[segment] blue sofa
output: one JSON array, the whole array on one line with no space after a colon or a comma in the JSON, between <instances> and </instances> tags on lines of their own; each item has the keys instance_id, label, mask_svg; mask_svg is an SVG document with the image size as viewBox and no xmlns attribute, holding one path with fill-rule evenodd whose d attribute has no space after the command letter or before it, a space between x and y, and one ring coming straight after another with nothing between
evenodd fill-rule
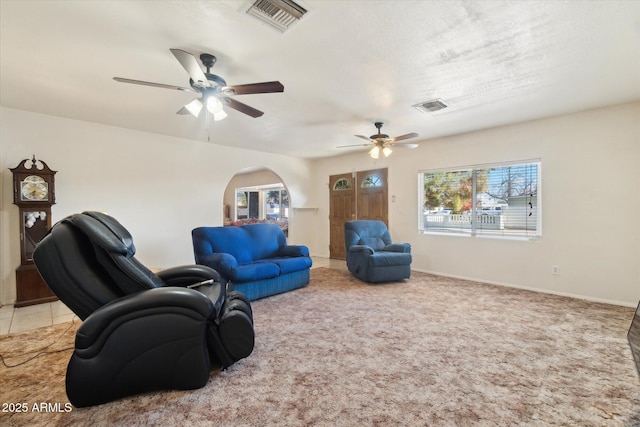
<instances>
[{"instance_id":1,"label":"blue sofa","mask_svg":"<svg viewBox=\"0 0 640 427\"><path fill-rule=\"evenodd\" d=\"M254 300L305 286L309 283L311 262L308 247L301 245L288 245L283 232L277 224L257 223L238 226L212 227L197 227L192 232L192 238L196 263L214 268L225 279L231 282L234 290L240 291L250 299Z\"/></svg>"}]
</instances>

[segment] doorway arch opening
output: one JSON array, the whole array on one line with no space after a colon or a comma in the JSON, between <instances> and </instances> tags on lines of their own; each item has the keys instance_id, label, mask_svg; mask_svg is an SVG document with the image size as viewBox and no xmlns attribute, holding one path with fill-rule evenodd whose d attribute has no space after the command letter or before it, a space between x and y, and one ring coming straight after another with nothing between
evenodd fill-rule
<instances>
[{"instance_id":1,"label":"doorway arch opening","mask_svg":"<svg viewBox=\"0 0 640 427\"><path fill-rule=\"evenodd\" d=\"M270 169L262 166L255 166L242 169L235 174L228 183L223 196L224 216L224 225L240 225L254 223L273 223L279 225L287 237L288 235L290 215L290 196L286 185L280 177Z\"/></svg>"}]
</instances>

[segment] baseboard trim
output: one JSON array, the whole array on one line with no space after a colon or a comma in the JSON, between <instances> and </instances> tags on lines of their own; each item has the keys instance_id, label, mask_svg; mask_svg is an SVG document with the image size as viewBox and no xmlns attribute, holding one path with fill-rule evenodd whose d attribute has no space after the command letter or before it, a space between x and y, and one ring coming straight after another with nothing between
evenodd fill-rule
<instances>
[{"instance_id":1,"label":"baseboard trim","mask_svg":"<svg viewBox=\"0 0 640 427\"><path fill-rule=\"evenodd\" d=\"M476 278L433 271L421 269L412 268L412 271L414 271L446 277L493 285L513 288L536 292L561 296L584 300L592 302L602 303L612 305L622 306L635 308L638 305L631 302L613 300L582 295L555 291L550 290L518 285L507 283L480 279Z\"/></svg>"}]
</instances>

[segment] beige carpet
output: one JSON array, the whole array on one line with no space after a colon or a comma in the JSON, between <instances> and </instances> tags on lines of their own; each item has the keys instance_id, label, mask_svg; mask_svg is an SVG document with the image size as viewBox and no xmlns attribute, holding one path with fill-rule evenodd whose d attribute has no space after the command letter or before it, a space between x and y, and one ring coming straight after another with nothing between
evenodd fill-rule
<instances>
[{"instance_id":1,"label":"beige carpet","mask_svg":"<svg viewBox=\"0 0 640 427\"><path fill-rule=\"evenodd\" d=\"M414 273L412 279L398 284L368 285L341 271L322 268L313 270L309 287L254 302L256 347L252 355L224 372L214 370L206 387L192 391L165 391L132 397L91 408L65 410L64 374L70 351L43 355L16 368L0 368L1 403L27 403L27 413L0 413L0 425L138 425L309 426L625 426L640 425L640 383L625 337L634 309ZM63 337L46 351L72 345L74 327L62 336L68 324L1 338L0 353L13 365L23 360L11 356L41 347ZM41 402L58 404L58 412L33 412L32 406Z\"/></svg>"}]
</instances>

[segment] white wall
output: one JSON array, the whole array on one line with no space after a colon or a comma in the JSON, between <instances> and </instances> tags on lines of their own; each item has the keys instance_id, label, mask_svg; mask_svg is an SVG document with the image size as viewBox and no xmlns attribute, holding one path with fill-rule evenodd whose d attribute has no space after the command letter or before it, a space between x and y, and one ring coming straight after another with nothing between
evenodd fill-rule
<instances>
[{"instance_id":1,"label":"white wall","mask_svg":"<svg viewBox=\"0 0 640 427\"><path fill-rule=\"evenodd\" d=\"M193 262L190 230L199 225L222 225L222 202L225 188L237 171L250 166L265 166L282 178L290 193L292 206L289 242L309 245L312 255L328 256L328 176L333 174L384 167L389 169L390 200L389 207L390 229L395 240L413 244L414 269L634 306L640 298L640 224L637 220L640 209L640 102L421 142L420 148L413 150L396 149L391 157L373 162L365 152L311 161L53 117L0 107L0 304L9 304L15 300L15 268L19 265L18 210L12 203L10 168L34 154L59 173L55 176L57 204L51 209L54 222L71 213L92 209L110 212L132 232L141 262L160 268ZM535 158L542 157L543 238L536 242L417 234L417 170ZM551 264L560 265L560 276L551 276ZM318 210L295 210L305 206Z\"/></svg>"},{"instance_id":2,"label":"white wall","mask_svg":"<svg viewBox=\"0 0 640 427\"><path fill-rule=\"evenodd\" d=\"M389 158L372 161L365 152L316 161L313 170L313 180L319 211L314 252L328 257L328 177L333 174L384 167L389 168L389 225L394 240L412 243L413 269L482 281L635 306L640 298L640 126L640 102L420 142L420 147L414 150L396 149ZM417 234L417 174L419 170L471 165L534 158L542 158L542 239L536 242ZM560 266L560 276L551 275L551 265Z\"/></svg>"},{"instance_id":3,"label":"white wall","mask_svg":"<svg viewBox=\"0 0 640 427\"><path fill-rule=\"evenodd\" d=\"M206 225L223 225L222 201L225 188L236 172L250 166L265 166L281 177L287 185L293 205L306 204L309 185L309 162L301 159L170 137L43 115L5 108L0 108L0 165L1 185L0 212L0 304L12 304L15 300L15 268L20 265L18 222L18 209L12 202L12 178L9 169L34 154L56 171L56 204L52 208L52 218L54 222L70 214L88 210L106 211L125 225L133 235L138 257L145 265L162 268L194 262L190 232L194 227ZM292 216L289 237L290 243L301 243L309 240L304 226L298 226Z\"/></svg>"}]
</instances>

